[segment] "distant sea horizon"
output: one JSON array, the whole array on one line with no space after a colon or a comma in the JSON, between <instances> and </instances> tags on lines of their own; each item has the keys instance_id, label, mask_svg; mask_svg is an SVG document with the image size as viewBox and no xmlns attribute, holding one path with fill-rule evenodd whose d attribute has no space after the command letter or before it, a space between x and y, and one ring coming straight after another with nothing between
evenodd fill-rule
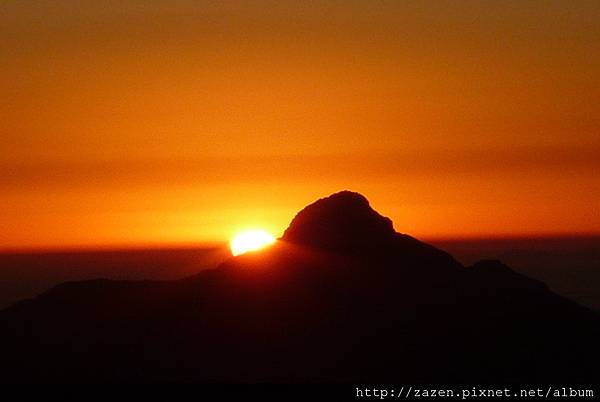
<instances>
[{"instance_id":1,"label":"distant sea horizon","mask_svg":"<svg viewBox=\"0 0 600 402\"><path fill-rule=\"evenodd\" d=\"M231 256L227 242L206 242L185 244L89 246L0 249L0 308L37 295L62 282L104 278L116 280L173 280L192 275L203 270L213 268ZM484 259L498 259L518 272L546 283L554 292L600 312L600 234L583 234L565 235L435 238L419 238L424 241L448 252L466 266Z\"/></svg>"}]
</instances>

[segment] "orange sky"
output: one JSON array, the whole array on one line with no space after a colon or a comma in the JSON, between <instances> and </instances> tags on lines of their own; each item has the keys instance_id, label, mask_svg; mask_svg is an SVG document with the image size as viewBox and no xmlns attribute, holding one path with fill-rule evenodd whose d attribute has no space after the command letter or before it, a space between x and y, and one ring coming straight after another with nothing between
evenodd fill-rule
<instances>
[{"instance_id":1,"label":"orange sky","mask_svg":"<svg viewBox=\"0 0 600 402\"><path fill-rule=\"evenodd\" d=\"M0 7L0 248L167 244L225 240L242 227L263 227L279 235L297 210L315 199L345 188L365 193L377 210L393 219L397 230L423 237L532 235L600 232L600 3L591 1L413 2L346 1L332 2L218 2L24 1L8 0Z\"/></svg>"}]
</instances>

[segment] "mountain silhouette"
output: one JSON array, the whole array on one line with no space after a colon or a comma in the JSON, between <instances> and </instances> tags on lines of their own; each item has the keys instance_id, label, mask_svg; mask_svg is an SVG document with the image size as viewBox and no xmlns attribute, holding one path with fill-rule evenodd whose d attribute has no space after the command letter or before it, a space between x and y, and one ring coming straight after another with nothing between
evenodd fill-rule
<instances>
[{"instance_id":1,"label":"mountain silhouette","mask_svg":"<svg viewBox=\"0 0 600 402\"><path fill-rule=\"evenodd\" d=\"M543 283L520 275L498 261L486 260L466 268L445 252L394 230L391 220L376 213L361 194L344 191L319 200L300 211L273 247L230 258L216 268L177 281L114 281L102 279L61 284L34 299L20 302L0 312L0 351L3 361L0 377L3 382L268 382L489 383L557 381L564 382L592 382L598 379L600 320L597 314L552 292Z\"/></svg>"},{"instance_id":2,"label":"mountain silhouette","mask_svg":"<svg viewBox=\"0 0 600 402\"><path fill-rule=\"evenodd\" d=\"M343 191L317 201L311 204L298 213L284 233L282 239L287 242L301 244L306 246L345 252L360 251L386 245L395 239L397 234L390 219L382 216L372 209L367 199L360 194L348 191Z\"/></svg>"}]
</instances>

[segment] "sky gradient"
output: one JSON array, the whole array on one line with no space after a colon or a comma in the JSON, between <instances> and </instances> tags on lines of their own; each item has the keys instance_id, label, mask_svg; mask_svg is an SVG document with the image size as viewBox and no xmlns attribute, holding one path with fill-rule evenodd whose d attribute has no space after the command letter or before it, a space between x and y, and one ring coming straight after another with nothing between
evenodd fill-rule
<instances>
[{"instance_id":1,"label":"sky gradient","mask_svg":"<svg viewBox=\"0 0 600 402\"><path fill-rule=\"evenodd\" d=\"M296 212L312 200L346 188L364 193L378 211L394 220L396 230L420 237L509 236L600 233L600 3L596 1L398 2L364 1L307 2L85 1L8 1L0 4L0 223L0 248L17 248L168 244L227 240L243 227L259 227L280 235Z\"/></svg>"}]
</instances>

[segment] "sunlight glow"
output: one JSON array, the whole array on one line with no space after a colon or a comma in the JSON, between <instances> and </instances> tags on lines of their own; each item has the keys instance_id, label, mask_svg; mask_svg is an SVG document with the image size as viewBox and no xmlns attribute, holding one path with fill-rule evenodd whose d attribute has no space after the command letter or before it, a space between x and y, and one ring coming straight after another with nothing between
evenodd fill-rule
<instances>
[{"instance_id":1,"label":"sunlight glow","mask_svg":"<svg viewBox=\"0 0 600 402\"><path fill-rule=\"evenodd\" d=\"M238 234L231 240L230 245L231 251L234 256L238 256L247 252L257 250L265 247L275 242L275 237L269 233L263 230L249 230Z\"/></svg>"}]
</instances>

